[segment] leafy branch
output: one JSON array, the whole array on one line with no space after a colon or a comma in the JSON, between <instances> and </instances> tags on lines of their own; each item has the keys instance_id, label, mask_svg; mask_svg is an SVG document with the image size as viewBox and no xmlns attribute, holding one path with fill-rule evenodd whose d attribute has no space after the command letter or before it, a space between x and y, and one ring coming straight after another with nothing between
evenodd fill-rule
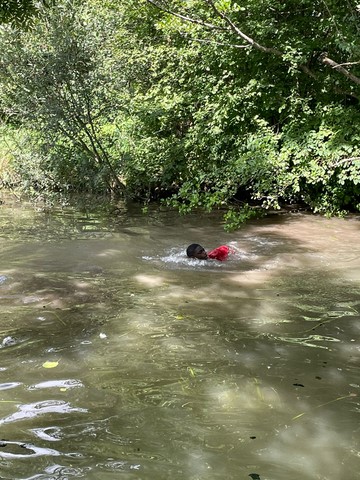
<instances>
[{"instance_id":1,"label":"leafy branch","mask_svg":"<svg viewBox=\"0 0 360 480\"><path fill-rule=\"evenodd\" d=\"M220 27L213 24L211 24L202 20L197 19L184 15L178 13L164 6L153 0L146 0L146 1L160 10L171 15L184 21L199 25L210 29L221 30L226 30L222 27Z\"/></svg>"},{"instance_id":2,"label":"leafy branch","mask_svg":"<svg viewBox=\"0 0 360 480\"><path fill-rule=\"evenodd\" d=\"M214 30L230 31L247 43L247 45L262 52L274 55L284 59L284 52L277 48L269 47L263 45L253 38L248 35L237 25L232 21L230 17L220 10L215 4L214 0L203 0L212 10L217 17L223 20L227 27L220 27L211 23L185 15L179 13L164 5L158 1L152 0L147 0L147 2L159 9L171 15L180 19L185 22L189 22L195 24ZM329 66L346 77L354 83L360 86L360 78L348 71L344 66L354 65L360 62L349 62L341 64L336 62L323 53L318 58L320 62L327 66ZM318 79L316 75L305 63L298 63L297 68L314 79ZM244 45L237 45L232 43L224 44L223 45L239 48L244 48ZM358 98L357 96L352 94L354 97Z\"/></svg>"}]
</instances>

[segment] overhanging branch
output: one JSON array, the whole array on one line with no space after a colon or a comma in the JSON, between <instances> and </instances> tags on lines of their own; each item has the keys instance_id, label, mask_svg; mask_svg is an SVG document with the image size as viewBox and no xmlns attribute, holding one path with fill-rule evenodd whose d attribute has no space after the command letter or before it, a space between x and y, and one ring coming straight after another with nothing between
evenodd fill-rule
<instances>
[{"instance_id":1,"label":"overhanging branch","mask_svg":"<svg viewBox=\"0 0 360 480\"><path fill-rule=\"evenodd\" d=\"M153 0L147 0L147 2L159 9L167 13L184 21L200 25L207 28L215 30L226 30L222 27L220 27L201 20L186 16L173 11Z\"/></svg>"},{"instance_id":2,"label":"overhanging branch","mask_svg":"<svg viewBox=\"0 0 360 480\"><path fill-rule=\"evenodd\" d=\"M259 43L254 39L247 35L224 13L218 9L213 0L203 0L213 11L217 17L221 18L228 28L221 27L201 20L177 13L168 8L157 1L153 0L147 0L147 2L159 9L184 21L199 25L214 30L230 31L243 40L250 46L262 52L272 54L278 57L284 57L284 52L276 48L265 46ZM348 71L343 65L352 65L360 62L350 62L346 64L340 64L331 59L325 54L325 53L320 55L319 59L323 64L331 67L358 85L360 85L360 78ZM305 64L298 64L297 68L314 79L318 79L313 71ZM243 48L246 46L229 43L228 47ZM355 94L349 94L355 98L359 97Z\"/></svg>"},{"instance_id":3,"label":"overhanging branch","mask_svg":"<svg viewBox=\"0 0 360 480\"><path fill-rule=\"evenodd\" d=\"M218 17L222 18L228 25L233 32L238 36L247 42L252 46L257 49L264 52L274 54L278 56L283 56L282 52L276 49L270 47L266 47L260 44L250 37L244 33L233 23L229 17L222 12L218 10L213 1L211 0L204 0L212 9Z\"/></svg>"},{"instance_id":4,"label":"overhanging branch","mask_svg":"<svg viewBox=\"0 0 360 480\"><path fill-rule=\"evenodd\" d=\"M321 62L326 65L330 66L337 71L350 79L355 83L359 85L360 85L360 78L354 75L346 69L340 64L331 59L324 53L320 57Z\"/></svg>"}]
</instances>

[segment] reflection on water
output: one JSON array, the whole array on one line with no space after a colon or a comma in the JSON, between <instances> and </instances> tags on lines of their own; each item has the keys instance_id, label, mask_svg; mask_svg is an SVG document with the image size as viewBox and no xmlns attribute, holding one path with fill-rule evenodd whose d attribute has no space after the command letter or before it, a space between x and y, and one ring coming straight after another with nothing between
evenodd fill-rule
<instances>
[{"instance_id":1,"label":"reflection on water","mask_svg":"<svg viewBox=\"0 0 360 480\"><path fill-rule=\"evenodd\" d=\"M343 220L301 215L285 215L255 222L232 234L224 233L218 216L177 217L172 211L152 211L147 217L133 207L122 207L110 218L98 212L85 214L73 208L46 213L7 201L0 208L0 316L0 401L1 405L0 478L5 479L88 479L201 480L250 478L265 480L357 479L360 452L358 419L359 409L360 255L358 218ZM227 262L191 260L184 255L188 243L200 242L207 250L226 243L235 251Z\"/></svg>"},{"instance_id":2,"label":"reflection on water","mask_svg":"<svg viewBox=\"0 0 360 480\"><path fill-rule=\"evenodd\" d=\"M30 404L23 404L18 407L18 411L0 420L0 425L13 422L30 419L37 417L37 416L56 412L57 413L83 412L86 413L87 411L86 409L78 408L74 408L70 406L67 402L56 400L49 400Z\"/></svg>"},{"instance_id":3,"label":"reflection on water","mask_svg":"<svg viewBox=\"0 0 360 480\"><path fill-rule=\"evenodd\" d=\"M20 459L24 457L31 458L39 456L57 456L61 454L53 449L37 447L33 445L16 442L3 441L0 445L2 449L1 454L2 459Z\"/></svg>"}]
</instances>

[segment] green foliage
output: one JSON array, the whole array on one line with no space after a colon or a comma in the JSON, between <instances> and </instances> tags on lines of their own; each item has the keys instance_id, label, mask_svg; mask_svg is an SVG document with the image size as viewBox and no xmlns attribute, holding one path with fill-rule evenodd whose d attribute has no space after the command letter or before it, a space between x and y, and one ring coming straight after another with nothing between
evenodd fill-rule
<instances>
[{"instance_id":1,"label":"green foliage","mask_svg":"<svg viewBox=\"0 0 360 480\"><path fill-rule=\"evenodd\" d=\"M199 206L206 209L223 208L239 190L265 208L279 209L283 202L305 202L316 211L337 213L357 205L359 172L356 162L345 159L358 157L358 102L347 95L355 90L353 85L346 85L347 79L325 69L317 59L324 47L338 58L337 42L354 35L351 43L342 44L342 51L350 56L359 50L355 40L357 28L355 21L356 7L328 5L310 2L301 2L294 11L290 1L280 6L277 2L250 2L240 10L228 2L223 3L220 8L233 16L233 20L244 24L244 11L248 12L246 19L247 33L254 34L264 45L273 43L276 34L277 48L284 53L280 57L222 46L230 42L229 33L217 33L217 40L223 44L213 44L205 28L184 23L165 13L162 22L157 22L158 29L171 37L170 46L166 46L169 60L157 82L148 89L146 110L153 105L159 106L164 99L172 98L171 110L157 109L158 128L152 130L156 135L153 141L158 143L158 136L175 134L174 124L180 133L176 140L184 154L177 163L169 157L164 159L178 182L178 191L169 202L185 213ZM194 2L191 12L194 18L216 23L204 10L198 10L199 3ZM304 75L303 65L318 71L313 75ZM262 11L274 12L272 21L262 15ZM346 23L351 16L351 25ZM178 125L187 125L180 130ZM143 123L149 125L145 117Z\"/></svg>"},{"instance_id":2,"label":"green foliage","mask_svg":"<svg viewBox=\"0 0 360 480\"><path fill-rule=\"evenodd\" d=\"M11 30L3 30L1 40L4 48L2 59L4 68L0 76L4 87L0 99L7 116L13 121L20 122L36 132L37 140L36 153L47 159L42 163L59 185L63 179L64 189L69 182L75 187L87 184L88 189L98 184L100 188L112 190L121 187L111 149L113 130L113 111L119 109L119 102L115 95L111 75L112 61L107 58L105 49L111 30L111 19L106 25L100 16L94 15L95 11L91 5L82 7L77 1L66 0L50 12L48 18L38 21L31 31L21 33Z\"/></svg>"},{"instance_id":3,"label":"green foliage","mask_svg":"<svg viewBox=\"0 0 360 480\"><path fill-rule=\"evenodd\" d=\"M229 232L239 229L241 225L252 219L258 218L263 216L263 212L254 208L248 204L244 204L241 208L230 207L224 216L225 226L225 230Z\"/></svg>"},{"instance_id":4,"label":"green foliage","mask_svg":"<svg viewBox=\"0 0 360 480\"><path fill-rule=\"evenodd\" d=\"M15 189L20 192L25 192L32 196L37 197L45 192L49 192L57 190L57 186L49 171L42 165L42 158L38 149L38 138L34 132L21 128L15 128L8 125L3 125L1 129L1 156L5 165L0 171L0 178L3 186Z\"/></svg>"},{"instance_id":5,"label":"green foliage","mask_svg":"<svg viewBox=\"0 0 360 480\"><path fill-rule=\"evenodd\" d=\"M25 27L29 26L34 19L38 14L42 12L43 8L51 6L54 2L51 0L43 0L39 1L29 0L1 0L0 9L0 24L5 23L9 23L15 26Z\"/></svg>"},{"instance_id":6,"label":"green foliage","mask_svg":"<svg viewBox=\"0 0 360 480\"><path fill-rule=\"evenodd\" d=\"M0 124L0 136L1 140L0 145L0 187L3 186L13 185L16 181L13 170L12 165L13 157L12 153L14 149L15 145L13 139L12 130L9 126Z\"/></svg>"},{"instance_id":7,"label":"green foliage","mask_svg":"<svg viewBox=\"0 0 360 480\"><path fill-rule=\"evenodd\" d=\"M300 203L316 212L338 214L359 209L360 199L360 116L358 85L360 70L359 9L356 2L293 0L259 0L207 2L157 1L158 8L148 1L61 0L46 16L37 20L31 31L25 33L3 28L0 37L1 64L0 77L0 110L4 119L27 132L27 148L13 152L15 170L37 188L102 192L120 190L146 204L152 199L165 197L167 203L186 213L194 209L228 209L224 219L228 228L237 228L241 222L262 211L279 210L284 203ZM341 63L342 67L331 67L330 61ZM234 208L234 199L244 206Z\"/></svg>"}]
</instances>

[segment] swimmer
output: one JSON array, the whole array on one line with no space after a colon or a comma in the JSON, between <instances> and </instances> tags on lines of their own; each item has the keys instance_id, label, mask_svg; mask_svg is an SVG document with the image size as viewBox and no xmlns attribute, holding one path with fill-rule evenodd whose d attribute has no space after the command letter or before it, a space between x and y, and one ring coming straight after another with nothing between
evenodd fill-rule
<instances>
[{"instance_id":1,"label":"swimmer","mask_svg":"<svg viewBox=\"0 0 360 480\"><path fill-rule=\"evenodd\" d=\"M221 261L226 260L230 252L230 248L225 245L218 247L208 253L205 250L201 245L197 244L192 244L187 247L186 253L189 258L194 258L202 260L211 259L215 259Z\"/></svg>"},{"instance_id":2,"label":"swimmer","mask_svg":"<svg viewBox=\"0 0 360 480\"><path fill-rule=\"evenodd\" d=\"M205 250L201 245L195 243L190 245L187 248L186 253L189 258L194 258L198 259L205 260L208 258L207 252Z\"/></svg>"}]
</instances>

